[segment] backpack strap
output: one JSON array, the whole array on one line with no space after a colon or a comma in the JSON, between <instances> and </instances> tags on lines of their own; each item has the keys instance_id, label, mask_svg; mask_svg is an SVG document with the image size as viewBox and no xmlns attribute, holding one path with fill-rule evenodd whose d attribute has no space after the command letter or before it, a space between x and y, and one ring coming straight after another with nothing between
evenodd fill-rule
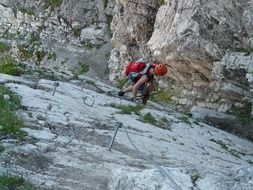
<instances>
[{"instance_id":1,"label":"backpack strap","mask_svg":"<svg viewBox=\"0 0 253 190\"><path fill-rule=\"evenodd\" d=\"M149 68L150 66L150 64L146 64L145 68L141 71L140 70L139 74L145 74Z\"/></svg>"}]
</instances>

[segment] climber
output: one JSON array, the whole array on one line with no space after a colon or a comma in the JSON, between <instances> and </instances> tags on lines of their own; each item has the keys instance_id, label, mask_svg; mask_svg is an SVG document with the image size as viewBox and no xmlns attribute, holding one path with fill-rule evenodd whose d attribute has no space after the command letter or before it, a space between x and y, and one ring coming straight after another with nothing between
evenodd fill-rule
<instances>
[{"instance_id":1,"label":"climber","mask_svg":"<svg viewBox=\"0 0 253 190\"><path fill-rule=\"evenodd\" d=\"M146 104L149 97L149 93L155 90L155 81L154 77L155 75L160 76L165 76L167 72L167 68L165 64L160 64L162 63L156 64L151 64L145 63L143 58L140 60L128 63L126 67L125 73L130 85L118 93L119 96L123 96L127 92L132 92L132 100L136 102L137 92L140 92L142 97L142 104Z\"/></svg>"}]
</instances>

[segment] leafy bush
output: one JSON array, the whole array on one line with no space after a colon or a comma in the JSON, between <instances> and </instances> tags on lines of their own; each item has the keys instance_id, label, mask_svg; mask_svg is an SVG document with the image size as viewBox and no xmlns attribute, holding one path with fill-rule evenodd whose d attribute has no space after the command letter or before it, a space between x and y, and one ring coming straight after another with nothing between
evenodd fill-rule
<instances>
[{"instance_id":1,"label":"leafy bush","mask_svg":"<svg viewBox=\"0 0 253 190\"><path fill-rule=\"evenodd\" d=\"M2 73L16 76L20 76L23 72L23 71L19 66L18 68L17 63L14 58L13 58L9 56L5 56L5 57L0 58L0 73Z\"/></svg>"}]
</instances>

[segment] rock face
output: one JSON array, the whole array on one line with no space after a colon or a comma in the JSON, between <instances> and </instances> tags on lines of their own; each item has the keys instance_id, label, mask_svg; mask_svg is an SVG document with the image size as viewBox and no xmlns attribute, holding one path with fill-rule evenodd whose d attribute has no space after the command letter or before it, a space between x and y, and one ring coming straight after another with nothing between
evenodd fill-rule
<instances>
[{"instance_id":1,"label":"rock face","mask_svg":"<svg viewBox=\"0 0 253 190\"><path fill-rule=\"evenodd\" d=\"M159 81L160 87L173 94L172 103L179 109L190 112L197 118L199 111L204 110L199 118L212 123L224 129L238 133L253 139L252 127L253 107L252 103L253 79L253 0L216 0L212 1L188 0L103 0L79 0L36 1L28 0L3 0L0 4L0 41L9 44L11 48L7 54L29 67L33 66L53 70L58 70L59 74L69 78L77 77L86 65L90 67L88 75L105 81L109 79L115 83L124 76L125 65L130 61L144 57L151 62L161 62L169 65L169 74ZM209 117L210 113L220 114L225 118L217 117Z\"/></svg>"},{"instance_id":2,"label":"rock face","mask_svg":"<svg viewBox=\"0 0 253 190\"><path fill-rule=\"evenodd\" d=\"M108 17L111 12L105 13L105 9L111 9L102 1L97 0L91 1L86 0L76 1L65 0L51 1L41 1L23 0L19 1L15 0L5 0L0 2L0 34L1 42L5 42L12 46L10 54L23 63L31 65L33 64L44 67L48 69L57 70L66 74L76 73L84 63L90 65L90 75L104 79L106 78L104 74L107 68L107 57L111 48L110 42Z\"/></svg>"},{"instance_id":3,"label":"rock face","mask_svg":"<svg viewBox=\"0 0 253 190\"><path fill-rule=\"evenodd\" d=\"M253 25L253 0L234 1L226 0L203 1L195 0L183 0L145 1L145 6L143 1L129 1L118 1L115 10L117 10L113 20L112 27L114 34L112 39L115 47L114 53L109 62L110 66L123 71L125 65L129 60L133 60L142 56L147 58L151 61L158 62L162 62L170 65L170 71L166 79L163 79L163 86L167 89L176 90L176 94L173 98L175 104L183 106L190 109L194 106L201 108L207 108L211 111L215 111L233 115L237 118L245 119L249 121L252 116L252 89L253 41L252 31ZM111 78L121 77L123 72L121 73L111 71ZM249 122L243 123L251 128ZM227 125L234 125L230 121Z\"/></svg>"},{"instance_id":4,"label":"rock face","mask_svg":"<svg viewBox=\"0 0 253 190\"><path fill-rule=\"evenodd\" d=\"M135 113L124 114L125 107L134 109L137 105L132 102L112 96L116 89L97 81L86 77L83 81L73 80L69 82L58 82L57 86L54 81L42 79L36 82L23 78L0 74L0 83L8 87L20 97L24 108L19 114L23 118L25 126L22 130L28 134L22 141L8 138L1 139L1 145L6 148L0 155L0 175L4 173L15 175L20 175L40 189L54 190L58 189L65 190L124 190L128 189L135 190L166 190L170 189L187 190L252 190L253 160L252 150L253 146L251 142L195 120L165 107L151 102ZM123 123L109 152L109 146L119 122Z\"/></svg>"}]
</instances>

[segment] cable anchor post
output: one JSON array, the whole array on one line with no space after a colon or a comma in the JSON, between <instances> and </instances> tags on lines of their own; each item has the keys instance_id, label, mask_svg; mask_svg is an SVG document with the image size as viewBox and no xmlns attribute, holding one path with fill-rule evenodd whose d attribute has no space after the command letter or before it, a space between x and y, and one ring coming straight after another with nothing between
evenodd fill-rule
<instances>
[{"instance_id":1,"label":"cable anchor post","mask_svg":"<svg viewBox=\"0 0 253 190\"><path fill-rule=\"evenodd\" d=\"M115 140L117 133L119 129L120 128L121 128L123 124L120 122L118 122L116 126L116 129L115 129L113 137L110 143L109 148L108 150L111 151L112 146Z\"/></svg>"},{"instance_id":2,"label":"cable anchor post","mask_svg":"<svg viewBox=\"0 0 253 190\"><path fill-rule=\"evenodd\" d=\"M52 94L54 97L56 89L59 85L59 82L54 82L54 89Z\"/></svg>"}]
</instances>

